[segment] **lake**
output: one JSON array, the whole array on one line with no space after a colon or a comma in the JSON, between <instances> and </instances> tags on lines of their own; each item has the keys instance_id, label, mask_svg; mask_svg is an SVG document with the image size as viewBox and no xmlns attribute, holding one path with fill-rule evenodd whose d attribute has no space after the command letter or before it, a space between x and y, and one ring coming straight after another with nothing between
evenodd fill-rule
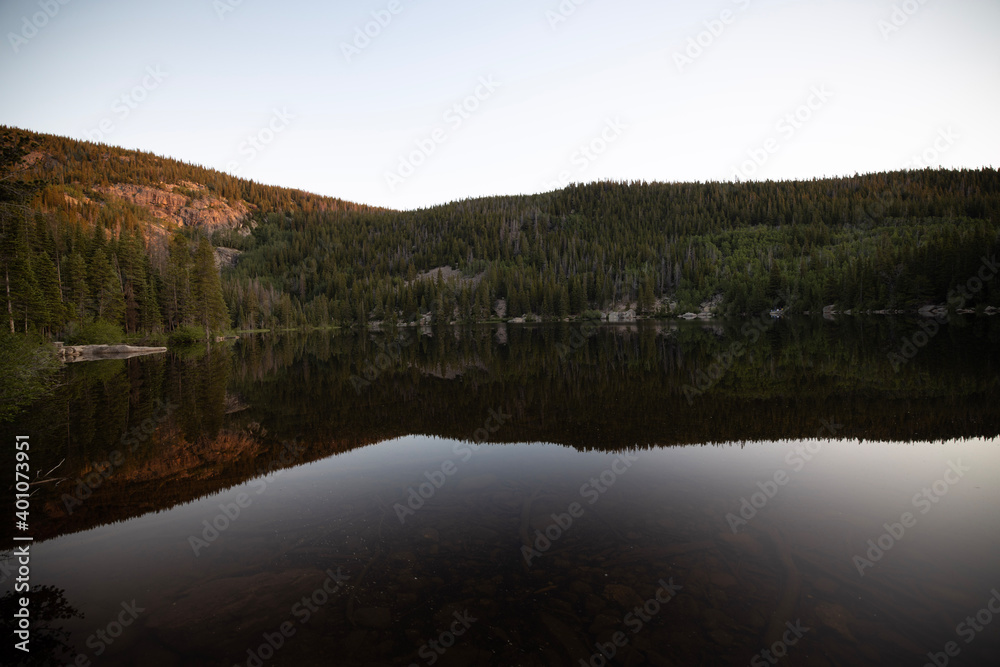
<instances>
[{"instance_id":1,"label":"lake","mask_svg":"<svg viewBox=\"0 0 1000 667\"><path fill-rule=\"evenodd\" d=\"M31 507L32 664L181 666L344 665L995 665L1000 642L1000 320L968 317L947 323L913 318L758 318L753 321L645 322L627 325L558 324L496 325L359 333L268 334L125 361L86 362L65 367L56 391L1 429L6 443L29 434L34 494ZM16 560L2 565L5 612L11 609Z\"/></svg>"}]
</instances>

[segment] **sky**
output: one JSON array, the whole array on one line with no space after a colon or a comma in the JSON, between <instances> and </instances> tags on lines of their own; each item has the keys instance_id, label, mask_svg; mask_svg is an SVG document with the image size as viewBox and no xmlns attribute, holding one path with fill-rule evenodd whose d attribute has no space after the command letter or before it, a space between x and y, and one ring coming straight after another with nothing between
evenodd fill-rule
<instances>
[{"instance_id":1,"label":"sky","mask_svg":"<svg viewBox=\"0 0 1000 667\"><path fill-rule=\"evenodd\" d=\"M479 196L535 193L598 180L671 182L799 179L911 168L996 168L1000 151L1000 2L993 0L713 0L706 2L631 0L360 0L349 2L237 0L3 0L0 4L0 124L148 151L263 182L395 209L413 209Z\"/></svg>"}]
</instances>

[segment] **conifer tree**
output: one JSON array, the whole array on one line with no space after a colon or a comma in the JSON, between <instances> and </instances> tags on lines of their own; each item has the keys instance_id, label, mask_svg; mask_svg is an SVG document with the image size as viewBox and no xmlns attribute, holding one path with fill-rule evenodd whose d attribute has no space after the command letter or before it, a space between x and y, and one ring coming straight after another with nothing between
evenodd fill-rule
<instances>
[{"instance_id":1,"label":"conifer tree","mask_svg":"<svg viewBox=\"0 0 1000 667\"><path fill-rule=\"evenodd\" d=\"M215 264L215 253L207 237L201 237L195 254L191 280L191 289L194 319L197 324L205 329L206 340L209 338L211 330L224 328L228 322L228 314L222 293L219 272Z\"/></svg>"},{"instance_id":2,"label":"conifer tree","mask_svg":"<svg viewBox=\"0 0 1000 667\"><path fill-rule=\"evenodd\" d=\"M65 320L65 311L56 271L56 266L48 254L41 252L35 256L34 267L39 289L39 297L38 310L34 318L37 325L41 327L50 335L61 327Z\"/></svg>"},{"instance_id":3,"label":"conifer tree","mask_svg":"<svg viewBox=\"0 0 1000 667\"><path fill-rule=\"evenodd\" d=\"M29 229L23 215L15 215L8 220L0 240L0 259L3 263L5 297L6 295L8 321L11 332L15 332L18 324L23 332L27 333L38 313L42 311L44 303L32 262L33 256L29 235Z\"/></svg>"},{"instance_id":4,"label":"conifer tree","mask_svg":"<svg viewBox=\"0 0 1000 667\"><path fill-rule=\"evenodd\" d=\"M191 258L188 241L184 236L175 235L170 241L168 266L166 272L164 289L162 296L164 303L164 312L169 330L173 330L189 321L191 277Z\"/></svg>"},{"instance_id":5,"label":"conifer tree","mask_svg":"<svg viewBox=\"0 0 1000 667\"><path fill-rule=\"evenodd\" d=\"M87 266L83 255L78 252L73 252L67 256L64 262L66 273L66 298L68 309L68 315L71 320L82 321L88 318L88 309L87 305L89 292L87 277Z\"/></svg>"},{"instance_id":6,"label":"conifer tree","mask_svg":"<svg viewBox=\"0 0 1000 667\"><path fill-rule=\"evenodd\" d=\"M111 259L107 256L103 248L98 248L94 253L91 259L88 274L92 307L97 319L102 319L117 325L121 325L124 317L125 305L121 283L112 265Z\"/></svg>"}]
</instances>

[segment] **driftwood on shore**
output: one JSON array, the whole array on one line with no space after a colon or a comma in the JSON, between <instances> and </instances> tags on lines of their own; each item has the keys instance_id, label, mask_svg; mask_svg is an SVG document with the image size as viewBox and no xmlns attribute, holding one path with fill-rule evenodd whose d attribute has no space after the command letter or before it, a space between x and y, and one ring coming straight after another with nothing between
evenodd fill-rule
<instances>
[{"instance_id":1,"label":"driftwood on shore","mask_svg":"<svg viewBox=\"0 0 1000 667\"><path fill-rule=\"evenodd\" d=\"M120 344L116 345L89 345L67 346L60 343L56 343L58 358L64 363L99 360L116 359L125 359L137 356L167 352L167 347L143 347Z\"/></svg>"}]
</instances>

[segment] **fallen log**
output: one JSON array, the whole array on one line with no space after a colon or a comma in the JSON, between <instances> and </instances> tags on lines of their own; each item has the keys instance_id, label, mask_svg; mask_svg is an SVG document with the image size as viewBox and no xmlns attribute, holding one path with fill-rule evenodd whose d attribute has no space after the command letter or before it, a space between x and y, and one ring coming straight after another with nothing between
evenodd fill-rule
<instances>
[{"instance_id":1,"label":"fallen log","mask_svg":"<svg viewBox=\"0 0 1000 667\"><path fill-rule=\"evenodd\" d=\"M64 363L111 359L125 359L137 356L167 352L167 347L144 347L120 344L116 345L85 345L73 346L57 345L57 356Z\"/></svg>"}]
</instances>

